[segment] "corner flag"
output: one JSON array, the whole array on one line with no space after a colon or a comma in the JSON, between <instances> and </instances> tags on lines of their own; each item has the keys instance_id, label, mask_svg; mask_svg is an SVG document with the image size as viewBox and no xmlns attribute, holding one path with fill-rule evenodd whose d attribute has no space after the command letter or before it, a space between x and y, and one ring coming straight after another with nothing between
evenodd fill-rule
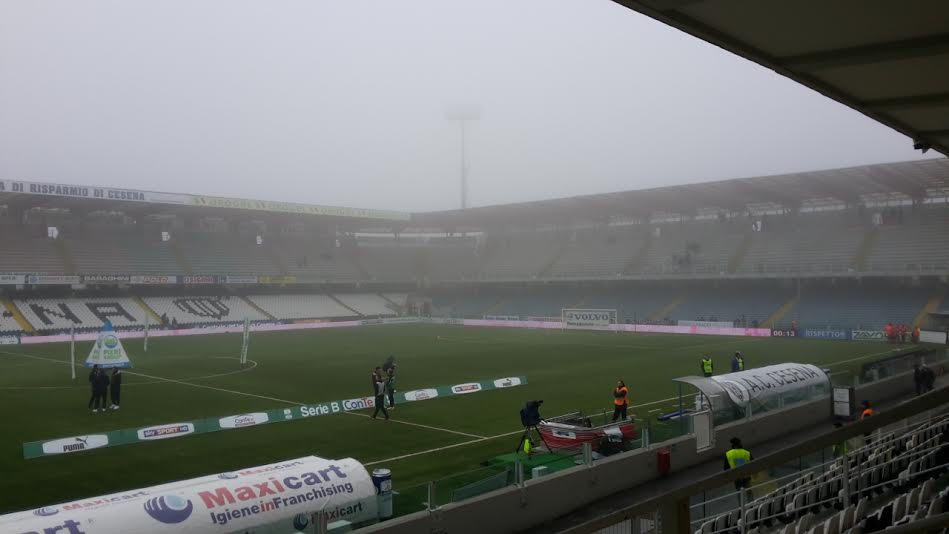
<instances>
[{"instance_id":1,"label":"corner flag","mask_svg":"<svg viewBox=\"0 0 949 534\"><path fill-rule=\"evenodd\" d=\"M101 368L110 368L114 367L127 368L131 368L132 365L124 348L120 340L109 323L107 323L99 334L97 339L85 363L85 367L91 367L97 365Z\"/></svg>"}]
</instances>

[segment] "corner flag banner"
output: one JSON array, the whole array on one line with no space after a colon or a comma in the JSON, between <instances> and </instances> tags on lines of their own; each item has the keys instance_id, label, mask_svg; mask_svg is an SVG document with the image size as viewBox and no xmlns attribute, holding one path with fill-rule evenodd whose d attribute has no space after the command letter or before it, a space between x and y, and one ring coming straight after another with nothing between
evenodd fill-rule
<instances>
[{"instance_id":1,"label":"corner flag banner","mask_svg":"<svg viewBox=\"0 0 949 534\"><path fill-rule=\"evenodd\" d=\"M120 340L113 329L107 324L105 329L99 333L98 337L85 363L85 367L92 367L97 364L100 368L111 368L115 367L126 368L131 368L132 365L124 348Z\"/></svg>"}]
</instances>

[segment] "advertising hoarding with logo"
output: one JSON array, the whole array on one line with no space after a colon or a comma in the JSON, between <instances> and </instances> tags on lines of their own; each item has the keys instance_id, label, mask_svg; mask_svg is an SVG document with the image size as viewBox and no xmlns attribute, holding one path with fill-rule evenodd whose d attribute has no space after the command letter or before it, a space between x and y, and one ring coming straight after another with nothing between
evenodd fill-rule
<instances>
[{"instance_id":1,"label":"advertising hoarding with logo","mask_svg":"<svg viewBox=\"0 0 949 534\"><path fill-rule=\"evenodd\" d=\"M77 285L81 283L81 280L79 276L71 275L28 275L26 278L26 283L32 285Z\"/></svg>"},{"instance_id":2,"label":"advertising hoarding with logo","mask_svg":"<svg viewBox=\"0 0 949 534\"><path fill-rule=\"evenodd\" d=\"M100 368L111 368L115 367L124 368L131 368L132 365L122 344L115 331L111 330L105 330L100 332L85 362L85 367L92 367L97 364Z\"/></svg>"},{"instance_id":3,"label":"advertising hoarding with logo","mask_svg":"<svg viewBox=\"0 0 949 534\"><path fill-rule=\"evenodd\" d=\"M178 280L177 275L137 275L130 277L130 283L134 285L163 285L176 284Z\"/></svg>"},{"instance_id":4,"label":"advertising hoarding with logo","mask_svg":"<svg viewBox=\"0 0 949 534\"><path fill-rule=\"evenodd\" d=\"M819 368L813 365L792 363L785 363L711 377L715 382L725 390L731 400L736 404L744 406L750 402L813 386L830 384L826 374Z\"/></svg>"},{"instance_id":5,"label":"advertising hoarding with logo","mask_svg":"<svg viewBox=\"0 0 949 534\"><path fill-rule=\"evenodd\" d=\"M374 397L361 397L273 410L218 417L146 427L111 431L102 435L104 442L94 441L84 447L76 444L75 438L66 438L45 442L29 442L23 444L23 456L27 459L66 452L79 452L89 448L106 446L111 447L220 431L229 431L254 426L290 421L351 411L373 409ZM414 390L396 393L397 402L414 402L456 395L461 395L496 389L515 387L527 384L527 378L522 376L504 378ZM69 451L60 451L59 447L64 444L71 446Z\"/></svg>"},{"instance_id":6,"label":"advertising hoarding with logo","mask_svg":"<svg viewBox=\"0 0 949 534\"><path fill-rule=\"evenodd\" d=\"M346 520L355 525L373 522L377 519L377 499L370 475L360 463L353 459L331 460L311 457L203 477L93 499L97 504L90 507L61 505L44 507L36 510L0 516L0 532L81 532L85 534L142 534L163 533L172 530L183 532L252 532L256 529L271 526L305 526L300 518L322 510L330 517L329 521Z\"/></svg>"},{"instance_id":7,"label":"advertising hoarding with logo","mask_svg":"<svg viewBox=\"0 0 949 534\"><path fill-rule=\"evenodd\" d=\"M0 285L23 285L26 280L26 276L17 274L0 274Z\"/></svg>"},{"instance_id":8,"label":"advertising hoarding with logo","mask_svg":"<svg viewBox=\"0 0 949 534\"><path fill-rule=\"evenodd\" d=\"M44 454L65 454L84 451L107 446L109 442L108 436L103 434L95 434L65 438L44 442L42 446Z\"/></svg>"},{"instance_id":9,"label":"advertising hoarding with logo","mask_svg":"<svg viewBox=\"0 0 949 534\"><path fill-rule=\"evenodd\" d=\"M851 330L851 339L855 341L885 341L885 335L883 331L873 330Z\"/></svg>"},{"instance_id":10,"label":"advertising hoarding with logo","mask_svg":"<svg viewBox=\"0 0 949 534\"><path fill-rule=\"evenodd\" d=\"M4 335L0 337L0 345L18 345L20 341L18 336L10 335Z\"/></svg>"},{"instance_id":11,"label":"advertising hoarding with logo","mask_svg":"<svg viewBox=\"0 0 949 534\"><path fill-rule=\"evenodd\" d=\"M849 340L849 334L846 330L824 329L816 329L808 328L803 330L802 337L820 339L845 340Z\"/></svg>"}]
</instances>

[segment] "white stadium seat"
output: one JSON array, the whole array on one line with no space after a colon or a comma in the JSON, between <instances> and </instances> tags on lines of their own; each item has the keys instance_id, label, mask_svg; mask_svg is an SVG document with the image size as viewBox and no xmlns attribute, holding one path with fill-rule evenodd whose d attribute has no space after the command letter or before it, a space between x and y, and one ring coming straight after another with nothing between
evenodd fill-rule
<instances>
[{"instance_id":1,"label":"white stadium seat","mask_svg":"<svg viewBox=\"0 0 949 534\"><path fill-rule=\"evenodd\" d=\"M160 316L166 314L169 322L173 319L180 325L219 324L242 322L246 319L253 321L263 321L271 320L241 298L236 296L183 296L181 297L147 297L143 299L150 308Z\"/></svg>"},{"instance_id":2,"label":"white stadium seat","mask_svg":"<svg viewBox=\"0 0 949 534\"><path fill-rule=\"evenodd\" d=\"M60 298L38 299L21 299L13 301L27 320L38 332L67 331L72 328L81 329L100 329L107 319L117 328L144 327L146 320L146 311L130 297L117 297L115 298Z\"/></svg>"},{"instance_id":3,"label":"white stadium seat","mask_svg":"<svg viewBox=\"0 0 949 534\"><path fill-rule=\"evenodd\" d=\"M262 295L249 297L257 306L276 318L283 320L347 317L354 316L353 312L330 297L322 294L314 295Z\"/></svg>"}]
</instances>

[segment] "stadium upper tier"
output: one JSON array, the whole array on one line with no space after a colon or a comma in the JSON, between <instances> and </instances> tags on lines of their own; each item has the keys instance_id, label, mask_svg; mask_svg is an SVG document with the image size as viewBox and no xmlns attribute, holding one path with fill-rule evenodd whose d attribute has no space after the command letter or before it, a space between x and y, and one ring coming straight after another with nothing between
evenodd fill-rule
<instances>
[{"instance_id":1,"label":"stadium upper tier","mask_svg":"<svg viewBox=\"0 0 949 534\"><path fill-rule=\"evenodd\" d=\"M405 237L368 238L348 236L342 239L263 232L259 235L228 231L175 231L167 242L126 226L96 226L92 231L80 225L63 225L57 239L47 237L47 226L35 221L22 226L8 222L0 227L0 273L86 275L109 274L142 275L248 275L293 277L302 282L364 282L521 281L582 279L653 278L782 278L799 276L924 275L944 276L949 274L949 205L890 206L876 210L857 208L810 213L745 215L741 217L574 228L512 229L456 238Z\"/></svg>"}]
</instances>

